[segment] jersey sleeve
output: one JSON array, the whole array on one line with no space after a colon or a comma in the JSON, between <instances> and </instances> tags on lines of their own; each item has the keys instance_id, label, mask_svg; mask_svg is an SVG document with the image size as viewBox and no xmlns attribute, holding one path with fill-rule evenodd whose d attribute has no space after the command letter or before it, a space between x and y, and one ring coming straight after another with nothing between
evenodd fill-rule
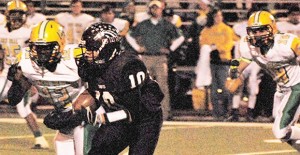
<instances>
[{"instance_id":1,"label":"jersey sleeve","mask_svg":"<svg viewBox=\"0 0 300 155\"><path fill-rule=\"evenodd\" d=\"M300 38L299 37L295 37L292 41L291 46L292 51L294 51L297 56L300 56Z\"/></svg>"}]
</instances>

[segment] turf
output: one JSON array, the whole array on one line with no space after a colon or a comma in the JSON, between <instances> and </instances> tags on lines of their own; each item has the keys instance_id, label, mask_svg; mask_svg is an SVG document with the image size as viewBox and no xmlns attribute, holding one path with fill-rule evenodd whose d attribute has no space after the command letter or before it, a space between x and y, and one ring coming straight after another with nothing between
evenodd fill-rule
<instances>
[{"instance_id":1,"label":"turf","mask_svg":"<svg viewBox=\"0 0 300 155\"><path fill-rule=\"evenodd\" d=\"M189 122L165 122L162 130L155 154L158 155L205 155L250 154L281 154L285 155L296 154L298 153L285 143L282 143L274 139L271 129L271 124L257 123L225 123L195 122L197 123ZM41 123L39 123L46 138L50 143L50 149L46 150L36 150L30 149L34 143L34 139L29 130L25 122L17 123L15 121L5 122L4 123L0 117L0 126L1 130L0 135L0 155L54 155L55 153L54 148L52 143L55 131L48 129ZM273 143L267 143L266 140L275 140ZM126 154L128 148L120 154Z\"/></svg>"}]
</instances>

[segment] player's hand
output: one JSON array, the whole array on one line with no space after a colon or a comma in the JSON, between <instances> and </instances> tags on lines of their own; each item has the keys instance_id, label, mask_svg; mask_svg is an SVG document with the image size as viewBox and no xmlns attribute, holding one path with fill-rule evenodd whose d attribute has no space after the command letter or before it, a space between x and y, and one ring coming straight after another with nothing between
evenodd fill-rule
<instances>
[{"instance_id":1,"label":"player's hand","mask_svg":"<svg viewBox=\"0 0 300 155\"><path fill-rule=\"evenodd\" d=\"M168 55L170 52L171 51L167 48L160 48L160 53L163 54Z\"/></svg>"},{"instance_id":2,"label":"player's hand","mask_svg":"<svg viewBox=\"0 0 300 155\"><path fill-rule=\"evenodd\" d=\"M137 52L140 54L144 53L146 51L146 47L142 46L140 46L139 50Z\"/></svg>"},{"instance_id":3,"label":"player's hand","mask_svg":"<svg viewBox=\"0 0 300 155\"><path fill-rule=\"evenodd\" d=\"M7 78L7 79L11 81L18 80L20 79L22 75L22 71L20 66L17 65L19 64L14 64L12 65L11 65L8 71Z\"/></svg>"},{"instance_id":4,"label":"player's hand","mask_svg":"<svg viewBox=\"0 0 300 155\"><path fill-rule=\"evenodd\" d=\"M225 88L231 93L234 94L232 93L236 93L239 88L242 84L243 82L241 78L231 79L229 76L226 80L225 84Z\"/></svg>"}]
</instances>

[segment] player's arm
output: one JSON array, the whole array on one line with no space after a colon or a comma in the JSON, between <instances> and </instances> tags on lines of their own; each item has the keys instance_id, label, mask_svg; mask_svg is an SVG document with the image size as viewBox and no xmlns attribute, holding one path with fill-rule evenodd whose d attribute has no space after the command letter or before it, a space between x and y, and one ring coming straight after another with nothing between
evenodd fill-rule
<instances>
[{"instance_id":1,"label":"player's arm","mask_svg":"<svg viewBox=\"0 0 300 155\"><path fill-rule=\"evenodd\" d=\"M231 65L229 71L229 75L226 80L225 86L227 90L231 93L235 93L242 84L243 84L244 78L242 74L242 73L247 66L251 63L251 60L244 58L238 58L240 59L235 59L231 61Z\"/></svg>"},{"instance_id":2,"label":"player's arm","mask_svg":"<svg viewBox=\"0 0 300 155\"><path fill-rule=\"evenodd\" d=\"M102 112L95 112L100 108L99 106L96 102L93 96L89 94L87 90L82 93L79 96L73 104L73 109L72 109L68 111L57 109L49 113L44 119L44 124L49 128L56 130L58 130L66 128L73 128L77 126L86 124L86 123L94 125L108 124L121 121L131 122L131 118L129 112L125 110L117 110L113 112L107 112L109 113L105 113L104 109Z\"/></svg>"},{"instance_id":3,"label":"player's arm","mask_svg":"<svg viewBox=\"0 0 300 155\"><path fill-rule=\"evenodd\" d=\"M8 98L9 104L14 106L18 104L23 98L26 92L30 89L32 84L31 83L23 74L20 66L17 65L19 64L15 64L10 66L7 77L8 80L12 81L12 85L9 90L8 93Z\"/></svg>"},{"instance_id":4,"label":"player's arm","mask_svg":"<svg viewBox=\"0 0 300 155\"><path fill-rule=\"evenodd\" d=\"M98 122L100 119L102 124L104 120L105 124L116 122L130 122L134 121L137 116L139 115L139 111L140 103L143 102L141 98L143 95L142 91L145 85L147 85L148 81L151 81L150 77L148 73L145 64L141 60L136 57L132 57L132 59L127 59L122 61L126 61L124 65L121 65L120 71L117 79L115 79L116 83L113 84L117 87L114 88L115 92L103 92L102 97L99 101L102 106L108 107L109 112L104 113L104 115L97 116Z\"/></svg>"},{"instance_id":5,"label":"player's arm","mask_svg":"<svg viewBox=\"0 0 300 155\"><path fill-rule=\"evenodd\" d=\"M299 37L295 37L292 42L291 47L291 48L297 56L300 56L300 38Z\"/></svg>"},{"instance_id":6,"label":"player's arm","mask_svg":"<svg viewBox=\"0 0 300 155\"><path fill-rule=\"evenodd\" d=\"M130 122L131 122L131 117L129 112L125 109L117 110L113 112L105 112L104 109L100 112L95 112L100 108L102 108L96 101L92 95L87 91L89 90L85 90L84 92L79 95L79 96L73 104L73 109L74 107L75 114L79 114L83 116L82 120L86 122L94 125L99 124L108 124L121 121Z\"/></svg>"}]
</instances>

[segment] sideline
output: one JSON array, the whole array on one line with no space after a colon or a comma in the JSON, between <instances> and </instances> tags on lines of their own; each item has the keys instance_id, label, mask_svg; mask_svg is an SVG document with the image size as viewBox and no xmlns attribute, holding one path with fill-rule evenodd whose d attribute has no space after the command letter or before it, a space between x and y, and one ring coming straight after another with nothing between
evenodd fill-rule
<instances>
[{"instance_id":1,"label":"sideline","mask_svg":"<svg viewBox=\"0 0 300 155\"><path fill-rule=\"evenodd\" d=\"M33 135L24 135L22 136L4 136L0 137L0 140L13 139L22 139L29 138L33 138ZM55 134L43 134L43 136L48 137L55 136Z\"/></svg>"},{"instance_id":2,"label":"sideline","mask_svg":"<svg viewBox=\"0 0 300 155\"><path fill-rule=\"evenodd\" d=\"M240 122L203 122L185 121L165 121L164 120L163 125L170 126L195 126L210 127L214 127L218 126L223 127L269 127L267 128L272 127L272 123L258 123ZM17 124L21 124L26 123L25 119L21 118L0 118L0 123L6 123ZM43 121L43 119L39 118L38 117L37 122L42 123Z\"/></svg>"}]
</instances>

